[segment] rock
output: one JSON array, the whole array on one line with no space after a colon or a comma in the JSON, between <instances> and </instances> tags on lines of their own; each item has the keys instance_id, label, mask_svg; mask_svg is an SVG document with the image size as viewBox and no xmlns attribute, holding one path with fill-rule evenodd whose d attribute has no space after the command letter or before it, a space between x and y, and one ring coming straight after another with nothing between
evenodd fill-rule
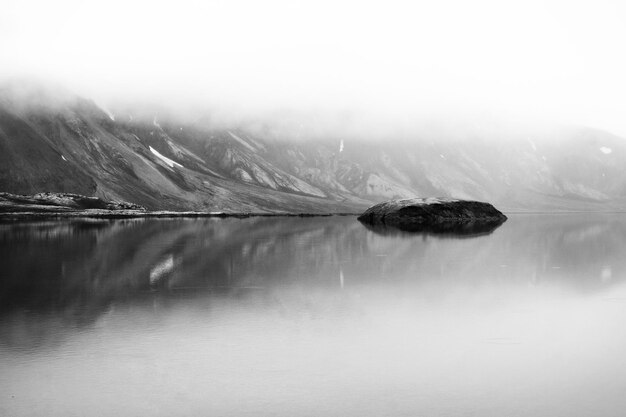
<instances>
[{"instance_id":1,"label":"rock","mask_svg":"<svg viewBox=\"0 0 626 417\"><path fill-rule=\"evenodd\" d=\"M70 212L96 209L110 211L119 211L123 210L140 211L145 211L145 208L136 204L119 201L107 201L100 198L68 193L39 193L31 196L27 195L17 195L4 192L0 194L0 213L23 212Z\"/></svg>"},{"instance_id":2,"label":"rock","mask_svg":"<svg viewBox=\"0 0 626 417\"><path fill-rule=\"evenodd\" d=\"M506 216L489 203L445 198L412 198L406 199L390 200L371 207L358 217L359 221L378 231L391 227L406 231L416 231L436 233L472 234L481 233L488 233L507 220Z\"/></svg>"}]
</instances>

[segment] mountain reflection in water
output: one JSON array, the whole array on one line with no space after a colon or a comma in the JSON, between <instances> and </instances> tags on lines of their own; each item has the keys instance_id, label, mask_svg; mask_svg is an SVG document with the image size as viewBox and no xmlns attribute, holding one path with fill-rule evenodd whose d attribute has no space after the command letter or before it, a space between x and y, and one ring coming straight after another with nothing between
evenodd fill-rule
<instances>
[{"instance_id":1,"label":"mountain reflection in water","mask_svg":"<svg viewBox=\"0 0 626 417\"><path fill-rule=\"evenodd\" d=\"M407 348L418 349L418 336L425 331L433 344L445 333L441 353L464 345L476 335L482 345L529 345L522 332L510 331L510 324L526 311L552 321L557 313L547 306L595 297L619 307L626 270L626 215L513 215L498 229L474 236L391 233L368 230L353 217L71 221L0 224L0 361L6 371L0 378L0 388L6 392L17 381L33 385L22 355L40 355L47 365L61 360L53 352L61 352L79 342L107 344L108 336L116 340L113 350L121 348L117 335L136 338L156 332L161 344L145 341L143 354L165 355L169 345L177 361L188 361L193 376L193 358L176 357L176 339L227 355L212 334L238 335L230 341L254 356L255 343L262 349L278 349L285 357L272 356L288 387L297 378L300 390L327 374L336 389L346 389L347 382L332 368L339 357L349 362L351 377L362 377L365 369L371 372L376 360L395 354L383 340L405 343ZM258 408L260 414L325 415L380 415L380 403L333 409L334 394L326 393L327 409L316 403L314 393L305 401L298 390L285 394L283 407ZM395 398L397 409L405 413L440 412L436 405L449 400L441 390L432 400L421 395ZM224 403L200 404L180 414L210 411L234 415L255 411L259 400L250 391L240 405L249 409L228 408L229 394L222 392ZM431 356L431 389L444 389L453 373L433 345L422 354ZM334 354L312 362L327 369L310 370L303 362L283 362L305 351L314 357L330 347L317 345L327 338L335 344ZM483 415L510 414L506 402L516 395L509 391L500 402L476 408ZM397 373L398 381L421 383L410 364L404 371L392 359L386 372ZM248 372L232 364L219 370L235 380L231 372L241 372L241 383L263 365L248 357ZM47 397L38 400L44 415L67 415L60 403ZM472 389L455 382L459 397L457 415L466 410ZM31 415L27 406L4 401L0 414ZM345 393L357 397L377 388L375 371L366 389L358 384ZM494 373L484 389L498 397L500 379ZM614 371L614 387L626 387L626 370ZM461 367L472 367L473 347L467 347ZM136 414L150 410L141 401L127 408ZM363 343L355 354L353 344L342 337L345 332ZM146 396L156 395L169 384L161 380ZM622 311L611 311L617 323L626 323ZM114 405L102 409L103 416L120 412ZM617 336L613 346L626 348L626 339ZM302 346L297 338L318 334ZM138 379L136 389L156 382ZM142 361L129 358L128 366L141 366ZM565 352L572 338L558 342ZM177 367L159 366L166 375ZM173 410L163 404L163 415ZM176 323L176 330L168 328L168 322ZM489 314L482 324L479 314ZM550 354L560 351L550 344ZM206 331L206 339L194 340ZM311 407L308 414L300 407ZM45 409L53 402L57 408ZM209 366L204 361L194 366ZM468 377L461 368L459 376ZM420 355L419 350L406 355Z\"/></svg>"}]
</instances>

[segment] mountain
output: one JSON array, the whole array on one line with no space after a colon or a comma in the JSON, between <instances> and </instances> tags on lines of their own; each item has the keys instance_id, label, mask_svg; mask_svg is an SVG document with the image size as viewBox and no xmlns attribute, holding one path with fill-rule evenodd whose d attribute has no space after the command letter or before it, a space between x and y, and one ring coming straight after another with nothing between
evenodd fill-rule
<instances>
[{"instance_id":1,"label":"mountain","mask_svg":"<svg viewBox=\"0 0 626 417\"><path fill-rule=\"evenodd\" d=\"M229 211L247 211L346 212L367 206L368 202L354 195L341 196L327 193L284 171L255 154L254 149L232 131L219 132L219 138L208 138L198 154L179 138L169 134L155 120L118 122L94 103L63 91L50 91L29 83L6 86L0 90L0 190L12 193L31 194L44 191L65 192L97 196L103 199L128 201L153 209ZM247 169L252 178L246 177Z\"/></svg>"},{"instance_id":2,"label":"mountain","mask_svg":"<svg viewBox=\"0 0 626 417\"><path fill-rule=\"evenodd\" d=\"M448 135L445 128L427 130L417 135L391 135L379 139L363 140L340 134L306 140L294 138L269 128L241 124L224 127L201 117L191 121L160 113L120 111L113 114L90 101L62 89L52 89L28 82L14 82L0 87L0 191L22 194L42 192L68 192L136 203L151 209L229 211L355 212L388 198L437 196L485 200L504 210L620 210L626 201L626 141L607 132L586 128L486 130L474 126Z\"/></svg>"}]
</instances>

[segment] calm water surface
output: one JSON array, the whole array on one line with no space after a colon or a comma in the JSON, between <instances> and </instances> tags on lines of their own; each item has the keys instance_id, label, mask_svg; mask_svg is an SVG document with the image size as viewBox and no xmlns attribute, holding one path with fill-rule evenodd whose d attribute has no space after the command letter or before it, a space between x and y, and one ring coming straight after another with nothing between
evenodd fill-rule
<instances>
[{"instance_id":1,"label":"calm water surface","mask_svg":"<svg viewBox=\"0 0 626 417\"><path fill-rule=\"evenodd\" d=\"M625 415L626 405L626 215L515 215L491 234L469 237L377 233L366 229L352 217L102 221L72 221L0 225L0 416L9 416L619 416Z\"/></svg>"}]
</instances>

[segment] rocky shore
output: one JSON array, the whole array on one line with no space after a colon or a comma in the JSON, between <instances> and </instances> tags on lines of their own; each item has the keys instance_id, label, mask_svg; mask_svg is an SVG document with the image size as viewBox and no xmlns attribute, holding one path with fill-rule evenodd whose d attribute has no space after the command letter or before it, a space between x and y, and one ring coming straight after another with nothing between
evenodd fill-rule
<instances>
[{"instance_id":1,"label":"rocky shore","mask_svg":"<svg viewBox=\"0 0 626 417\"><path fill-rule=\"evenodd\" d=\"M18 195L7 193L0 193L0 221L37 220L43 220L61 218L104 218L113 219L136 218L230 217L242 218L259 216L263 217L278 216L301 217L344 215L354 215L354 213L300 213L278 212L211 212L189 211L150 211L140 205L119 201L109 201L98 198L68 193L41 193L33 195Z\"/></svg>"}]
</instances>

